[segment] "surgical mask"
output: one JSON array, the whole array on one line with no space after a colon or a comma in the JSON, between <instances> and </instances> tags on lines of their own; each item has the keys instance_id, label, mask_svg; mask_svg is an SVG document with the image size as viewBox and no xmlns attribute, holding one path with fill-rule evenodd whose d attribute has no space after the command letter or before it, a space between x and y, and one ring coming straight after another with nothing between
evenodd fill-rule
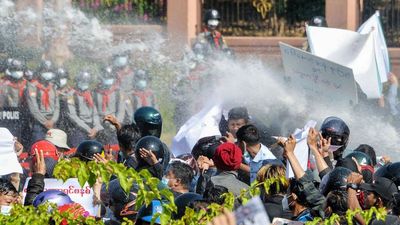
<instances>
[{"instance_id":1,"label":"surgical mask","mask_svg":"<svg viewBox=\"0 0 400 225\"><path fill-rule=\"evenodd\" d=\"M12 78L17 79L21 79L23 76L23 71L12 71L10 75L11 75Z\"/></svg>"},{"instance_id":2,"label":"surgical mask","mask_svg":"<svg viewBox=\"0 0 400 225\"><path fill-rule=\"evenodd\" d=\"M145 80L140 80L137 82L137 86L138 88L143 90L144 89L147 87L147 81Z\"/></svg>"},{"instance_id":3,"label":"surgical mask","mask_svg":"<svg viewBox=\"0 0 400 225\"><path fill-rule=\"evenodd\" d=\"M128 62L128 58L126 57L117 57L114 61L114 66L118 67L122 67L126 66Z\"/></svg>"},{"instance_id":4,"label":"surgical mask","mask_svg":"<svg viewBox=\"0 0 400 225\"><path fill-rule=\"evenodd\" d=\"M169 179L165 177L163 177L161 181L161 182L165 187L169 188L168 183L169 183Z\"/></svg>"},{"instance_id":5,"label":"surgical mask","mask_svg":"<svg viewBox=\"0 0 400 225\"><path fill-rule=\"evenodd\" d=\"M85 83L78 83L77 87L82 91L84 91L88 89L89 87L89 85Z\"/></svg>"},{"instance_id":6,"label":"surgical mask","mask_svg":"<svg viewBox=\"0 0 400 225\"><path fill-rule=\"evenodd\" d=\"M282 200L282 207L284 211L290 211L288 199L287 195L285 194Z\"/></svg>"},{"instance_id":7,"label":"surgical mask","mask_svg":"<svg viewBox=\"0 0 400 225\"><path fill-rule=\"evenodd\" d=\"M329 150L330 152L334 152L341 148L343 145L330 145Z\"/></svg>"},{"instance_id":8,"label":"surgical mask","mask_svg":"<svg viewBox=\"0 0 400 225\"><path fill-rule=\"evenodd\" d=\"M53 79L54 77L54 73L50 72L43 72L45 73L41 73L41 77L45 80L48 81Z\"/></svg>"},{"instance_id":9,"label":"surgical mask","mask_svg":"<svg viewBox=\"0 0 400 225\"><path fill-rule=\"evenodd\" d=\"M12 208L12 206L7 206L1 205L0 208L0 214L6 215L10 215Z\"/></svg>"},{"instance_id":10,"label":"surgical mask","mask_svg":"<svg viewBox=\"0 0 400 225\"><path fill-rule=\"evenodd\" d=\"M209 20L207 21L207 25L210 27L215 28L219 25L219 21L214 19Z\"/></svg>"},{"instance_id":11,"label":"surgical mask","mask_svg":"<svg viewBox=\"0 0 400 225\"><path fill-rule=\"evenodd\" d=\"M110 78L112 79L106 79L102 81L104 82L102 82L104 86L112 86L114 82L114 79Z\"/></svg>"},{"instance_id":12,"label":"surgical mask","mask_svg":"<svg viewBox=\"0 0 400 225\"><path fill-rule=\"evenodd\" d=\"M64 87L67 83L67 79L65 78L63 78L59 80L59 83L60 87Z\"/></svg>"}]
</instances>

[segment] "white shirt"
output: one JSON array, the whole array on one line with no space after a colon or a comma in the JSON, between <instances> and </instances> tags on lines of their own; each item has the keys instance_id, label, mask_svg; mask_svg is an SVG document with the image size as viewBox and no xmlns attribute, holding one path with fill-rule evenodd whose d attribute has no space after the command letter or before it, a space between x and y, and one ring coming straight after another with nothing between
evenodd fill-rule
<instances>
[{"instance_id":1,"label":"white shirt","mask_svg":"<svg viewBox=\"0 0 400 225\"><path fill-rule=\"evenodd\" d=\"M263 166L263 162L266 160L271 160L276 159L276 158L267 147L262 144L261 143L261 147L259 151L254 158L251 159L249 163L250 169L250 180L251 184L254 180L256 180L258 170Z\"/></svg>"}]
</instances>

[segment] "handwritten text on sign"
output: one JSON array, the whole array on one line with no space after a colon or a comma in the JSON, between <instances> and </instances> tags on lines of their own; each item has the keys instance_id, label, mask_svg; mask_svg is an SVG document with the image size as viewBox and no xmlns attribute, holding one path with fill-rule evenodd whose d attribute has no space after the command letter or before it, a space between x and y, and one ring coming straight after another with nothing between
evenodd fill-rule
<instances>
[{"instance_id":1,"label":"handwritten text on sign","mask_svg":"<svg viewBox=\"0 0 400 225\"><path fill-rule=\"evenodd\" d=\"M94 194L92 190L87 183L81 188L78 182L77 178L72 178L68 179L65 183L61 180L53 179L49 179L45 178L45 186L44 191L49 190L58 190L63 192L67 194L71 199L73 201L82 205L92 216L96 216L98 211L98 206L93 206L93 198ZM27 188L30 178L28 178L25 184L23 192L24 199L27 192Z\"/></svg>"},{"instance_id":2,"label":"handwritten text on sign","mask_svg":"<svg viewBox=\"0 0 400 225\"><path fill-rule=\"evenodd\" d=\"M346 105L352 105L357 103L357 92L354 77L351 69L332 62L316 56L304 51L283 43L280 43L280 47L285 71L286 75L291 78L291 84L305 95L308 99L321 102L325 102Z\"/></svg>"}]
</instances>

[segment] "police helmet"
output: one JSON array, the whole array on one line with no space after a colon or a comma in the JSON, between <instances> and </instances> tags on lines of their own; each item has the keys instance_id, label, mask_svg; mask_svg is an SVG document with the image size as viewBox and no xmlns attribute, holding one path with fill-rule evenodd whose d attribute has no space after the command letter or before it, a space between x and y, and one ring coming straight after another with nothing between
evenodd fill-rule
<instances>
[{"instance_id":1,"label":"police helmet","mask_svg":"<svg viewBox=\"0 0 400 225\"><path fill-rule=\"evenodd\" d=\"M220 20L221 18L219 12L215 9L209 9L205 11L204 18L204 23L206 23L207 24L209 20Z\"/></svg>"},{"instance_id":2,"label":"police helmet","mask_svg":"<svg viewBox=\"0 0 400 225\"><path fill-rule=\"evenodd\" d=\"M6 75L14 79L18 80L22 78L23 78L24 72L25 67L23 62L21 60L15 59L11 59L11 58L7 60L7 68L5 72Z\"/></svg>"},{"instance_id":3,"label":"police helmet","mask_svg":"<svg viewBox=\"0 0 400 225\"><path fill-rule=\"evenodd\" d=\"M39 77L43 80L46 81L50 81L56 78L55 77L55 76L53 64L51 61L47 60L43 60L41 63L37 72Z\"/></svg>"}]
</instances>

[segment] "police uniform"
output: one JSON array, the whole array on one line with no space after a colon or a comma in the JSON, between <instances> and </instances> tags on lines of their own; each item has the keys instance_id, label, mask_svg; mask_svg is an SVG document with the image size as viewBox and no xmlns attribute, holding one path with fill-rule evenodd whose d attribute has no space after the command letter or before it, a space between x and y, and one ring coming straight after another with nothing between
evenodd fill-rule
<instances>
[{"instance_id":1,"label":"police uniform","mask_svg":"<svg viewBox=\"0 0 400 225\"><path fill-rule=\"evenodd\" d=\"M124 119L124 124L128 124L132 122L133 115L136 110L141 107L145 106L149 106L155 108L157 108L156 104L156 100L155 96L153 92L150 88L145 89L147 90L135 90L131 92L130 93L126 98L125 100L126 110L126 115Z\"/></svg>"},{"instance_id":2,"label":"police uniform","mask_svg":"<svg viewBox=\"0 0 400 225\"><path fill-rule=\"evenodd\" d=\"M126 69L121 69L117 71L116 70L117 78L117 85L120 87L121 91L125 92L126 93L132 91L132 90L134 86L134 73L132 69L128 68Z\"/></svg>"},{"instance_id":3,"label":"police uniform","mask_svg":"<svg viewBox=\"0 0 400 225\"><path fill-rule=\"evenodd\" d=\"M5 107L21 107L23 103L24 98L23 97L27 82L26 80L22 79L16 82L6 79L5 79L1 81L1 94L3 99L3 103L2 106Z\"/></svg>"},{"instance_id":4,"label":"police uniform","mask_svg":"<svg viewBox=\"0 0 400 225\"><path fill-rule=\"evenodd\" d=\"M210 32L206 28L205 31L199 34L198 39L198 41L205 43L208 43L209 47L213 50L220 50L224 49L228 47L221 33L217 31Z\"/></svg>"},{"instance_id":5,"label":"police uniform","mask_svg":"<svg viewBox=\"0 0 400 225\"><path fill-rule=\"evenodd\" d=\"M73 129L74 132L71 132L70 139L71 145L75 147L79 145L83 141L89 139L88 135L92 129L96 129L98 131L103 130L103 127L101 125L99 116L96 108L90 91L88 90L82 92L74 90L73 95L69 95L67 101L68 107L67 113L68 117L75 126L76 129Z\"/></svg>"},{"instance_id":6,"label":"police uniform","mask_svg":"<svg viewBox=\"0 0 400 225\"><path fill-rule=\"evenodd\" d=\"M54 86L52 83L48 83L47 86L39 82L30 82L27 86L27 102L29 110L31 114L34 119L32 130L32 142L39 140L44 138L47 131L45 124L49 119L53 122L54 126L58 120L60 112L60 108L59 99Z\"/></svg>"},{"instance_id":7,"label":"police uniform","mask_svg":"<svg viewBox=\"0 0 400 225\"><path fill-rule=\"evenodd\" d=\"M94 100L97 111L100 118L103 119L107 115L114 115L119 121L123 121L125 112L124 101L124 95L122 91L120 91L117 85L113 85L108 89L97 88L94 94ZM118 144L115 127L107 121L102 123L104 130L98 136L99 140L104 144Z\"/></svg>"}]
</instances>

